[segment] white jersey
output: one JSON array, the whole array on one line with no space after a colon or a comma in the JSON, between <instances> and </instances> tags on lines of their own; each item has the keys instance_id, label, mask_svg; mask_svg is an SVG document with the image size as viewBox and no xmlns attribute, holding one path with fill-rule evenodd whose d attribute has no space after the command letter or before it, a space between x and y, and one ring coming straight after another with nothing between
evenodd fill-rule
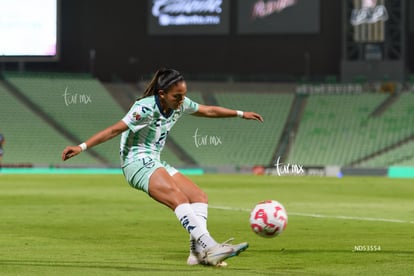
<instances>
[{"instance_id":1,"label":"white jersey","mask_svg":"<svg viewBox=\"0 0 414 276\"><path fill-rule=\"evenodd\" d=\"M130 128L121 134L120 149L121 165L125 166L132 162L149 156L159 160L161 151L165 145L166 139L170 130L179 118L185 113L191 114L199 110L199 104L185 97L183 104L176 110L171 110L168 115L163 113L160 104L158 95L147 97L135 102L134 104L122 120Z\"/></svg>"}]
</instances>

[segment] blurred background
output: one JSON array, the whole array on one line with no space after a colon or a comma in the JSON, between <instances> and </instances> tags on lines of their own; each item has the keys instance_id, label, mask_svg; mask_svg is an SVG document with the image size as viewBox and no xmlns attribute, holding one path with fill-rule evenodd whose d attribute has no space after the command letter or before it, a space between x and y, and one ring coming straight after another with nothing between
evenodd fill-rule
<instances>
[{"instance_id":1,"label":"blurred background","mask_svg":"<svg viewBox=\"0 0 414 276\"><path fill-rule=\"evenodd\" d=\"M160 66L172 67L182 72L188 82L189 98L204 104L221 105L236 109L256 111L264 116L265 124L234 119L212 120L188 117L180 121L171 132L163 156L169 163L182 168L202 168L208 171L279 173L284 168L287 173L302 171L309 174L323 174L364 173L386 175L391 171L414 168L414 57L410 51L414 46L414 2L401 0L276 0L272 1L250 0L125 0L118 2L106 0L0 0L0 130L3 153L1 163L3 168L30 167L101 167L108 168L119 167L119 138L87 151L79 157L64 163L60 161L60 154L65 146L82 142L95 132L121 119L135 99L140 96L152 75Z\"/></svg>"}]
</instances>

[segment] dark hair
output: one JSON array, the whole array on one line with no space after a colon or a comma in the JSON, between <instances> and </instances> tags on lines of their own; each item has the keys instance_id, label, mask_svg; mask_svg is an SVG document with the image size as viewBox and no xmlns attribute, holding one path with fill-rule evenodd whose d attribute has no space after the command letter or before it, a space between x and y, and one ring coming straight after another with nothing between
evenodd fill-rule
<instances>
[{"instance_id":1,"label":"dark hair","mask_svg":"<svg viewBox=\"0 0 414 276\"><path fill-rule=\"evenodd\" d=\"M183 81L184 79L180 72L174 69L164 68L160 68L154 75L152 79L146 88L143 95L139 98L137 100L157 94L159 90L162 90L167 91L170 87L174 85L180 81Z\"/></svg>"}]
</instances>

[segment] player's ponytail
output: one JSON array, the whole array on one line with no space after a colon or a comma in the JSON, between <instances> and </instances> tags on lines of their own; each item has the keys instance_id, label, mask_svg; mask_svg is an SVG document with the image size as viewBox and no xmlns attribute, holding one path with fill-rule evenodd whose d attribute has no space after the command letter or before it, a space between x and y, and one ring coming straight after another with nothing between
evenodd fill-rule
<instances>
[{"instance_id":1,"label":"player's ponytail","mask_svg":"<svg viewBox=\"0 0 414 276\"><path fill-rule=\"evenodd\" d=\"M163 90L166 91L173 85L180 81L183 81L184 79L180 72L177 71L177 70L165 68L160 68L154 75L152 79L146 88L143 95L139 98L137 100L151 96L157 94L159 90Z\"/></svg>"}]
</instances>

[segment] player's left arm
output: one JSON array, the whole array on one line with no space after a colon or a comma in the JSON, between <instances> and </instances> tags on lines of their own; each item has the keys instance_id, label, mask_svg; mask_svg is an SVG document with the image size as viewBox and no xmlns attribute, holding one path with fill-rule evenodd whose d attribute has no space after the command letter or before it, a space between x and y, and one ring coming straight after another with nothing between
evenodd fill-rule
<instances>
[{"instance_id":1,"label":"player's left arm","mask_svg":"<svg viewBox=\"0 0 414 276\"><path fill-rule=\"evenodd\" d=\"M261 115L257 113L253 112L245 111L240 111L227 108L218 106L210 106L199 104L199 108L198 109L193 115L197 116L215 118L237 117L242 117L240 118L251 120L256 120L262 122L263 122L263 119Z\"/></svg>"}]
</instances>

